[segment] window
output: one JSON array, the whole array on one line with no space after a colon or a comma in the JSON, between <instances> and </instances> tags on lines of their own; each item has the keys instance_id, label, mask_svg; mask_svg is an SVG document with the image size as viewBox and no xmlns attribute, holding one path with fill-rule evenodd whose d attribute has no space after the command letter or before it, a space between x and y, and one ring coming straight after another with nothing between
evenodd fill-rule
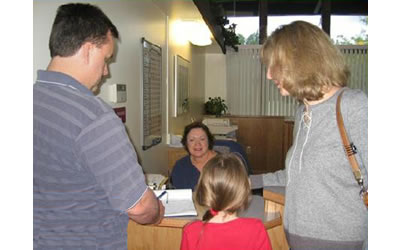
<instances>
[{"instance_id":1,"label":"window","mask_svg":"<svg viewBox=\"0 0 400 250\"><path fill-rule=\"evenodd\" d=\"M363 45L368 44L368 33L367 29L368 23L368 16L341 16L333 15L331 18L331 37L337 44L356 45ZM236 32L243 42L240 44L258 44L259 17L229 17L230 24L234 23L237 24L236 28ZM267 32L268 35L281 25L288 24L296 20L301 20L309 22L320 27L321 27L321 19L319 15L312 16L274 16L268 17Z\"/></svg>"},{"instance_id":2,"label":"window","mask_svg":"<svg viewBox=\"0 0 400 250\"><path fill-rule=\"evenodd\" d=\"M297 103L292 97L282 97L273 83L266 79L266 68L261 64L259 56L261 47L258 43L258 33L259 17L229 17L230 24L236 23L236 34L242 34L242 40L248 45L241 45L238 52L227 51L226 59L227 69L227 81L230 87L227 90L227 101L230 112L234 115L255 115L278 116L294 116ZM341 44L339 47L344 54L347 62L351 71L351 76L348 86L352 88L357 88L361 89L368 95L368 35L367 31L368 17L352 16L331 16L331 36L337 44ZM290 23L296 20L303 20L314 24L320 27L320 15L313 16L278 16L268 17L267 34L271 34L275 29L281 25ZM355 38L359 37L364 38L364 40ZM350 44L359 44L355 46Z\"/></svg>"}]
</instances>

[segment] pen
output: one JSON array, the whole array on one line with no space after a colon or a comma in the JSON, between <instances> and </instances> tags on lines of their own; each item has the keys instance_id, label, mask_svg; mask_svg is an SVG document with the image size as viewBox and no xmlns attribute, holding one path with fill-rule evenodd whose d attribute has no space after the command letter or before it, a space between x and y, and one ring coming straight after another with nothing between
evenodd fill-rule
<instances>
[{"instance_id":1,"label":"pen","mask_svg":"<svg viewBox=\"0 0 400 250\"><path fill-rule=\"evenodd\" d=\"M168 191L164 191L156 198L158 199L162 198L167 192Z\"/></svg>"}]
</instances>

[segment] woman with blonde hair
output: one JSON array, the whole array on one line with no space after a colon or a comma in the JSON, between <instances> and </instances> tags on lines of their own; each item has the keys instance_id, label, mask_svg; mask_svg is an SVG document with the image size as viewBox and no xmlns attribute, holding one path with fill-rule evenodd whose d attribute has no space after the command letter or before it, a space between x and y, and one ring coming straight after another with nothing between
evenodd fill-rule
<instances>
[{"instance_id":1,"label":"woman with blonde hair","mask_svg":"<svg viewBox=\"0 0 400 250\"><path fill-rule=\"evenodd\" d=\"M282 26L273 32L263 45L262 58L267 67L267 77L274 81L282 96L291 96L297 99L300 104L296 112L293 134L293 144L286 156L285 169L276 172L251 177L254 184L261 179L264 186L286 186L285 197L284 226L288 242L292 250L305 249L361 249L366 242L368 229L367 210L359 194L360 188L354 177L343 147L336 119L336 100L342 92L341 111L347 132L357 149L355 156L360 166L366 189L368 185L367 173L368 169L368 149L367 145L368 125L368 97L360 90L356 90L346 87L350 74L342 54L327 35L317 26L301 21L297 21L290 24Z\"/></svg>"},{"instance_id":2,"label":"woman with blonde hair","mask_svg":"<svg viewBox=\"0 0 400 250\"><path fill-rule=\"evenodd\" d=\"M183 231L181 246L181 250L198 249L227 249L231 250L240 249L271 249L270 241L267 233L261 220L253 218L239 218L238 213L244 210L248 207L251 196L251 191L247 171L241 159L234 153L221 153L210 159L202 171L200 177L195 193L195 198L198 204L208 209L204 216L202 221L196 221L186 225Z\"/></svg>"}]
</instances>

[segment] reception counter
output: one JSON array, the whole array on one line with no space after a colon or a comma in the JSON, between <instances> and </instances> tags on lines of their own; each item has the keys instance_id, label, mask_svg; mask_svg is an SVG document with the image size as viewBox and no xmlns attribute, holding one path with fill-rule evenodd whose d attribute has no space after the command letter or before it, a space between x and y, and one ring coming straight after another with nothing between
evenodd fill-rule
<instances>
[{"instance_id":1,"label":"reception counter","mask_svg":"<svg viewBox=\"0 0 400 250\"><path fill-rule=\"evenodd\" d=\"M271 213L278 212L283 219L283 213L285 201L285 187L277 186L265 186L263 189L263 197L265 201L265 211ZM268 231L270 236L271 242L273 249L282 250L288 250L289 248L285 235L284 231L283 224L281 224L269 231Z\"/></svg>"},{"instance_id":2,"label":"reception counter","mask_svg":"<svg viewBox=\"0 0 400 250\"><path fill-rule=\"evenodd\" d=\"M279 204L283 206L285 202L285 187L281 186L265 186L263 189L263 196L265 200L271 201Z\"/></svg>"},{"instance_id":3,"label":"reception counter","mask_svg":"<svg viewBox=\"0 0 400 250\"><path fill-rule=\"evenodd\" d=\"M201 220L201 218L205 211L204 208L195 205L198 213L198 217L174 217L164 218L159 225L141 225L136 223L131 220L128 225L128 249L143 250L150 250L154 249L161 250L175 250L180 249L180 245L182 234L182 230L185 225L190 222L197 219ZM279 231L277 231L282 224L281 215L279 211L266 210L264 198L260 196L253 196L249 208L239 216L242 217L247 217L258 218L262 220L266 229L270 235L272 245L274 249L280 249L273 246L276 244L278 239L272 239L275 235L279 235Z\"/></svg>"}]
</instances>

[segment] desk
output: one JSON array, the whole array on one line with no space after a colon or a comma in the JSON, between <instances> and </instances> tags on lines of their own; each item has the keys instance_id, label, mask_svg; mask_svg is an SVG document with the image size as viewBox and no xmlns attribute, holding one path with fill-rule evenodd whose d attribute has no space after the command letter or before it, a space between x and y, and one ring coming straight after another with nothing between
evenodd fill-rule
<instances>
[{"instance_id":1,"label":"desk","mask_svg":"<svg viewBox=\"0 0 400 250\"><path fill-rule=\"evenodd\" d=\"M175 250L180 249L180 245L183 226L196 219L201 219L201 217L205 211L196 205L196 209L199 215L198 217L176 217L164 218L160 224L155 226L153 225L141 225L130 220L127 231L128 233L128 249L133 250L150 250L154 249L161 250ZM248 209L239 216L242 217L255 217L263 220L265 228L269 232L273 229L281 225L282 221L279 212L265 212L263 196L253 196L252 200ZM273 249L278 249L273 246Z\"/></svg>"}]
</instances>

